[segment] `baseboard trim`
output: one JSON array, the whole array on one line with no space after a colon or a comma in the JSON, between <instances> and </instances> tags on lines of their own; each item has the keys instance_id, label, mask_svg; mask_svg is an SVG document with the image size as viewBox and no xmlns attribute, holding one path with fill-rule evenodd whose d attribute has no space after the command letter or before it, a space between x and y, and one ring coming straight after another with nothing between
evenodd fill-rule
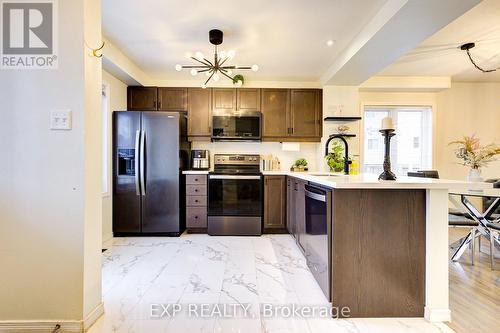
<instances>
[{"instance_id":1,"label":"baseboard trim","mask_svg":"<svg viewBox=\"0 0 500 333\"><path fill-rule=\"evenodd\" d=\"M90 312L88 316L83 320L36 320L0 321L0 333L43 333L51 332L55 329L57 325L61 325L57 333L79 333L86 332L104 312L104 308L103 303L99 303L94 310Z\"/></svg>"},{"instance_id":2,"label":"baseboard trim","mask_svg":"<svg viewBox=\"0 0 500 333\"><path fill-rule=\"evenodd\" d=\"M432 322L450 322L451 320L451 313L450 309L430 309L427 307L425 307L424 312L424 317L427 321Z\"/></svg>"},{"instance_id":3,"label":"baseboard trim","mask_svg":"<svg viewBox=\"0 0 500 333\"><path fill-rule=\"evenodd\" d=\"M104 249L108 249L112 247L113 241L113 235L112 233L103 237L102 248Z\"/></svg>"},{"instance_id":4,"label":"baseboard trim","mask_svg":"<svg viewBox=\"0 0 500 333\"><path fill-rule=\"evenodd\" d=\"M30 321L24 320L22 321L0 321L0 332L5 333L29 333L52 332L56 327L56 325L60 325L60 329L56 333L82 333L83 331L82 321L53 320L41 321Z\"/></svg>"},{"instance_id":5,"label":"baseboard trim","mask_svg":"<svg viewBox=\"0 0 500 333\"><path fill-rule=\"evenodd\" d=\"M104 307L102 302L96 306L93 311L90 312L83 321L83 332L85 332L101 317L104 313Z\"/></svg>"}]
</instances>

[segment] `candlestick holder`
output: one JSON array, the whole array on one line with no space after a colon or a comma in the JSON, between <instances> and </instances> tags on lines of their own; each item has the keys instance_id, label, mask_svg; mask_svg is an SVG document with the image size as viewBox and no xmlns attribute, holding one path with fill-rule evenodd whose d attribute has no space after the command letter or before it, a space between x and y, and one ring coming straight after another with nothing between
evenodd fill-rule
<instances>
[{"instance_id":1,"label":"candlestick holder","mask_svg":"<svg viewBox=\"0 0 500 333\"><path fill-rule=\"evenodd\" d=\"M378 179L381 180L396 180L396 175L391 171L390 150L390 142L392 137L396 135L394 132L396 130L392 129L382 129L378 132L381 132L384 137L385 149L385 154L384 158L383 167L384 170L380 175Z\"/></svg>"}]
</instances>

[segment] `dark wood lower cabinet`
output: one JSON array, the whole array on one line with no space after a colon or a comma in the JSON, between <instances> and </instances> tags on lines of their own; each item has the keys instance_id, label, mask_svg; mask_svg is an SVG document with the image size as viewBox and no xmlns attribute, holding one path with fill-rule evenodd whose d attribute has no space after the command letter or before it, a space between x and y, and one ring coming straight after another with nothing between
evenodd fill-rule
<instances>
[{"instance_id":1,"label":"dark wood lower cabinet","mask_svg":"<svg viewBox=\"0 0 500 333\"><path fill-rule=\"evenodd\" d=\"M333 191L332 222L331 293L333 307L350 307L350 317L423 317L425 301L425 206L425 190L396 190L342 189Z\"/></svg>"},{"instance_id":2,"label":"dark wood lower cabinet","mask_svg":"<svg viewBox=\"0 0 500 333\"><path fill-rule=\"evenodd\" d=\"M294 194L293 179L290 177L286 177L287 183L287 191L286 210L287 214L286 219L286 224L287 230L290 235L295 235L295 223L293 211Z\"/></svg>"},{"instance_id":3,"label":"dark wood lower cabinet","mask_svg":"<svg viewBox=\"0 0 500 333\"><path fill-rule=\"evenodd\" d=\"M286 181L286 176L264 176L264 232L286 232L286 196L287 192Z\"/></svg>"},{"instance_id":4,"label":"dark wood lower cabinet","mask_svg":"<svg viewBox=\"0 0 500 333\"><path fill-rule=\"evenodd\" d=\"M207 229L207 175L186 175L186 227L189 233L206 233Z\"/></svg>"}]
</instances>

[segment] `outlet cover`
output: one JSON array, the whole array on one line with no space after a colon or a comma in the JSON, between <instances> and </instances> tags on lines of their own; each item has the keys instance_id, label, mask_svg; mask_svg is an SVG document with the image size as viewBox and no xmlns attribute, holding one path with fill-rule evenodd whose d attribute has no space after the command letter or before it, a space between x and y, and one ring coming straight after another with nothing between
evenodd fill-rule
<instances>
[{"instance_id":1,"label":"outlet cover","mask_svg":"<svg viewBox=\"0 0 500 333\"><path fill-rule=\"evenodd\" d=\"M69 110L52 110L50 116L50 129L53 130L71 130L72 126L72 112Z\"/></svg>"}]
</instances>

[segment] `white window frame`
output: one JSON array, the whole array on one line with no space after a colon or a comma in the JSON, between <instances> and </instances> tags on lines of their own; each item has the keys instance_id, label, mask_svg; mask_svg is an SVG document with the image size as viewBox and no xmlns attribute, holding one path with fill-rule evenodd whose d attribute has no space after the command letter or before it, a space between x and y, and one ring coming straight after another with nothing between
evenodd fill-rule
<instances>
[{"instance_id":1,"label":"white window frame","mask_svg":"<svg viewBox=\"0 0 500 333\"><path fill-rule=\"evenodd\" d=\"M359 142L360 148L360 171L362 172L364 165L364 153L365 149L364 144L364 132L365 128L364 117L364 112L366 107L379 107L402 108L407 107L411 108L426 107L431 108L432 120L432 141L431 145L432 149L432 169L436 169L437 157L437 132L436 130L438 125L437 120L437 114L438 110L435 98L431 98L427 96L416 98L406 96L400 97L396 97L391 94L389 97L383 96L378 100L364 100L359 104L361 117L359 134L360 138Z\"/></svg>"}]
</instances>

